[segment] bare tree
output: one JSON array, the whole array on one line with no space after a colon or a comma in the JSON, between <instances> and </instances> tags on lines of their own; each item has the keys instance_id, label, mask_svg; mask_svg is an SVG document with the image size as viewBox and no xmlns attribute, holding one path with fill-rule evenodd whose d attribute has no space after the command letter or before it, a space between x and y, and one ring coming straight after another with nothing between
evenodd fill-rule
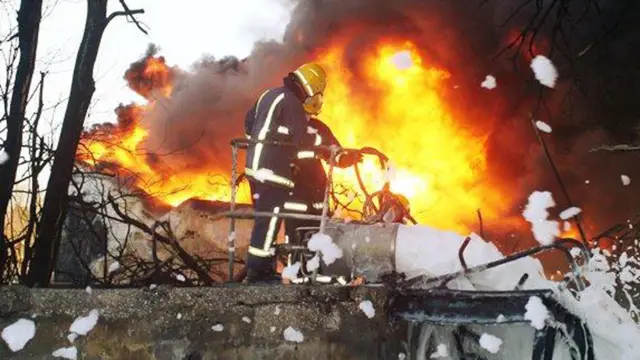
<instances>
[{"instance_id":1,"label":"bare tree","mask_svg":"<svg viewBox=\"0 0 640 360\"><path fill-rule=\"evenodd\" d=\"M4 149L10 157L2 167L2 173L0 177L0 236L0 273L0 278L4 272L4 267L7 262L6 256L9 246L4 227L5 219L12 194L23 142L23 130L25 115L35 64L38 41L40 20L42 11L42 0L24 0L21 4L18 14L18 34L20 55L15 76L11 98L10 106L7 118L6 141L4 145Z\"/></svg>"},{"instance_id":2,"label":"bare tree","mask_svg":"<svg viewBox=\"0 0 640 360\"><path fill-rule=\"evenodd\" d=\"M75 157L84 122L95 88L95 81L93 77L93 72L103 34L110 21L119 16L125 16L135 23L138 28L146 33L133 15L145 12L141 10L130 10L124 0L120 0L123 10L107 15L107 6L108 0L87 0L87 16L83 36L76 59L68 102L46 192L42 213L33 249L33 257L26 281L29 286L48 286L52 274L59 245L60 234L66 213L69 185L71 180Z\"/></svg>"}]
</instances>

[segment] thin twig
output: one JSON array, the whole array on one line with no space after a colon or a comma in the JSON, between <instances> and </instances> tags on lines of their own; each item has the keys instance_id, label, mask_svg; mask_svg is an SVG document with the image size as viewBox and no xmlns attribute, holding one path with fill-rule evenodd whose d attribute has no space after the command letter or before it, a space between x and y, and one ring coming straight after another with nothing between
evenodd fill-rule
<instances>
[{"instance_id":1,"label":"thin twig","mask_svg":"<svg viewBox=\"0 0 640 360\"><path fill-rule=\"evenodd\" d=\"M118 11L110 14L107 19L107 24L116 17L121 16L125 16L131 20L138 28L142 32L146 35L148 35L147 29L144 29L134 15L138 14L142 14L145 12L144 9L139 9L131 10L126 3L125 0L120 0L120 3L125 11Z\"/></svg>"},{"instance_id":2,"label":"thin twig","mask_svg":"<svg viewBox=\"0 0 640 360\"><path fill-rule=\"evenodd\" d=\"M570 207L575 206L570 197L567 189L549 151L547 146L536 125L534 117L530 113L530 121L532 125L536 135L539 141L550 164L554 174L562 191L569 206ZM577 215L572 218L574 219L584 244L588 246L587 238L581 223Z\"/></svg>"}]
</instances>

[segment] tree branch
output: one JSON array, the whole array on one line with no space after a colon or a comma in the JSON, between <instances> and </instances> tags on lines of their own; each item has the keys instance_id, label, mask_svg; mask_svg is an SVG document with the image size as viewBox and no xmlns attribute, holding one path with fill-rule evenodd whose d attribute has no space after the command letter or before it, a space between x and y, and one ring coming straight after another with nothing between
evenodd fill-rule
<instances>
[{"instance_id":1,"label":"tree branch","mask_svg":"<svg viewBox=\"0 0 640 360\"><path fill-rule=\"evenodd\" d=\"M174 237L167 237L157 233L156 231L145 224L124 214L110 194L108 197L113 209L119 217L128 223L138 228L148 234L156 237L160 241L171 246L177 253L179 257L187 267L194 271L203 282L207 285L213 285L215 282L206 271L203 270L198 264L177 242Z\"/></svg>"},{"instance_id":2,"label":"tree branch","mask_svg":"<svg viewBox=\"0 0 640 360\"><path fill-rule=\"evenodd\" d=\"M120 0L120 2L124 10L125 11L117 11L110 14L107 19L107 24L116 17L121 16L125 16L129 18L138 28L142 32L146 35L148 35L148 31L144 29L140 23L135 17L134 15L141 14L145 13L144 9L137 9L131 10L128 6L124 0Z\"/></svg>"},{"instance_id":3,"label":"tree branch","mask_svg":"<svg viewBox=\"0 0 640 360\"><path fill-rule=\"evenodd\" d=\"M606 151L615 152L636 151L640 151L640 144L635 145L625 144L619 144L615 145L604 145L594 148L590 149L589 152Z\"/></svg>"}]
</instances>

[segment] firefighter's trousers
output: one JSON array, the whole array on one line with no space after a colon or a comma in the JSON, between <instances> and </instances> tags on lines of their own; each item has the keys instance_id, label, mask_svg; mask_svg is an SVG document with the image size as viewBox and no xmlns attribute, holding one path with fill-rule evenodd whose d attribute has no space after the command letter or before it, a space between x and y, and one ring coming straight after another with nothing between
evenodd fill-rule
<instances>
[{"instance_id":1,"label":"firefighter's trousers","mask_svg":"<svg viewBox=\"0 0 640 360\"><path fill-rule=\"evenodd\" d=\"M287 219L285 226L285 233L287 237L287 242L299 244L302 239L298 239L296 229L304 227L319 227L321 222L316 220L300 219ZM297 199L293 199L293 200L286 203L285 205L293 204L298 205L304 205L304 210L288 210L289 212L310 215L315 215L319 216L322 215L322 208L318 209L312 207L312 202L303 202Z\"/></svg>"},{"instance_id":2,"label":"firefighter's trousers","mask_svg":"<svg viewBox=\"0 0 640 360\"><path fill-rule=\"evenodd\" d=\"M275 271L275 260L272 248L274 244L281 225L282 219L274 217L256 217L254 221L250 242L249 252L247 264L247 268L257 272L267 274ZM253 207L256 212L265 212L277 214L284 211L284 204L290 196L290 189L280 186L267 183L263 183L250 179L250 187L253 200Z\"/></svg>"},{"instance_id":3,"label":"firefighter's trousers","mask_svg":"<svg viewBox=\"0 0 640 360\"><path fill-rule=\"evenodd\" d=\"M318 192L317 189L312 189L304 185L305 181L299 181L294 188L292 197L283 205L287 212L321 216L322 215L323 193ZM317 220L297 219L287 219L285 224L286 242L289 243L300 244L302 240L298 236L297 229L304 227L319 227L321 222Z\"/></svg>"}]
</instances>

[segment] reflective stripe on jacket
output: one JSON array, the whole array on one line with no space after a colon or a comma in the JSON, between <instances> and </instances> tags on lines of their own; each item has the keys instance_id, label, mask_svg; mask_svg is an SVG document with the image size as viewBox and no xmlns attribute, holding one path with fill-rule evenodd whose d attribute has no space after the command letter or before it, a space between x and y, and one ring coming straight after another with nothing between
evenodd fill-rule
<instances>
[{"instance_id":1,"label":"reflective stripe on jacket","mask_svg":"<svg viewBox=\"0 0 640 360\"><path fill-rule=\"evenodd\" d=\"M287 146L281 146L259 143L248 145L245 174L261 182L269 182L291 188L294 186L292 171L291 167L295 159L297 150L303 143L307 134L307 120L302 104L291 90L285 87L268 90L262 94L257 102L247 113L245 119L245 134L248 138L256 140L287 142L293 143L295 147Z\"/></svg>"}]
</instances>

